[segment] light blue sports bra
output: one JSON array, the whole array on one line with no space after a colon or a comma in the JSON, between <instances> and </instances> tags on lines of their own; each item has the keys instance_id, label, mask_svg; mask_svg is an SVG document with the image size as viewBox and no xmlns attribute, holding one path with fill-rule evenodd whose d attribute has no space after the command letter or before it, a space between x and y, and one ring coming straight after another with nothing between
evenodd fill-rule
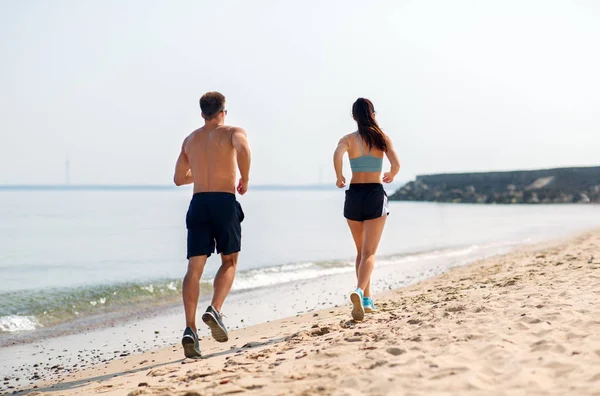
<instances>
[{"instance_id":1,"label":"light blue sports bra","mask_svg":"<svg viewBox=\"0 0 600 396\"><path fill-rule=\"evenodd\" d=\"M371 155L372 149L367 156L364 151L364 150L357 132L354 133L357 140L362 153L362 156L350 159L350 165L352 172L377 172L381 173L383 168L383 158L379 158Z\"/></svg>"}]
</instances>

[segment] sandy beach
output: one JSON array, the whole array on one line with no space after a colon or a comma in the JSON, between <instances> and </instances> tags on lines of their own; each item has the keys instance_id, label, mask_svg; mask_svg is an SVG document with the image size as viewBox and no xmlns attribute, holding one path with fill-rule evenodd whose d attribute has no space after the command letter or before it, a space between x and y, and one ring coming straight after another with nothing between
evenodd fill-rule
<instances>
[{"instance_id":1,"label":"sandy beach","mask_svg":"<svg viewBox=\"0 0 600 396\"><path fill-rule=\"evenodd\" d=\"M351 320L348 306L325 310L232 331L229 343L219 344L205 337L200 341L204 360L183 360L180 346L176 345L118 359L84 370L65 374L50 382L18 394L85 395L225 395L238 393L264 395L320 395L515 394L600 395L600 309L597 303L600 293L600 229L560 241L520 248L507 254L479 261L405 288L377 295L379 312L369 315L364 322L356 323ZM14 392L3 385L2 392Z\"/></svg>"}]
</instances>

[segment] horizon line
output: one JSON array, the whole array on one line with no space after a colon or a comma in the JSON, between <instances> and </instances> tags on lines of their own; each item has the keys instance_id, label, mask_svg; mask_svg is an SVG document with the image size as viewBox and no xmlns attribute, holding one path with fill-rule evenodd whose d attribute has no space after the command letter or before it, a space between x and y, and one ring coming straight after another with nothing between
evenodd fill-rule
<instances>
[{"instance_id":1,"label":"horizon line","mask_svg":"<svg viewBox=\"0 0 600 396\"><path fill-rule=\"evenodd\" d=\"M177 186L165 184L74 184L0 184L0 190L74 190L97 189L110 189L114 190L139 189L170 190L175 190L181 188ZM334 184L300 184L296 185L276 184L262 184L253 186L252 189L320 189L335 188Z\"/></svg>"}]
</instances>

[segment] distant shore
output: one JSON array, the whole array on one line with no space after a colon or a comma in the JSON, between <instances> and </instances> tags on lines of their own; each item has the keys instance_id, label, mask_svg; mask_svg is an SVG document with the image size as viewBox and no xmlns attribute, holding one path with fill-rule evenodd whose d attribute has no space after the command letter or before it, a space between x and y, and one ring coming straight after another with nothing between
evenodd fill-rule
<instances>
[{"instance_id":1,"label":"distant shore","mask_svg":"<svg viewBox=\"0 0 600 396\"><path fill-rule=\"evenodd\" d=\"M378 295L379 312L358 323L351 321L348 306L319 311L230 332L230 342L222 345L203 337L201 343L205 359L197 361L181 360L181 348L177 344L138 355L125 356L94 368L74 371L22 394L86 395L91 394L124 395L212 395L234 393L281 395L319 394L324 395L351 394L501 394L505 392L522 392L526 394L597 394L600 384L600 335L597 331L600 315L597 299L600 289L600 229L560 241L520 248L510 253L479 261L408 287ZM3 386L2 392L13 391Z\"/></svg>"},{"instance_id":2,"label":"distant shore","mask_svg":"<svg viewBox=\"0 0 600 396\"><path fill-rule=\"evenodd\" d=\"M600 203L600 167L575 167L569 168L519 171L423 175L406 184L390 196L390 200L403 201L414 201L460 203L495 204L539 204Z\"/></svg>"}]
</instances>

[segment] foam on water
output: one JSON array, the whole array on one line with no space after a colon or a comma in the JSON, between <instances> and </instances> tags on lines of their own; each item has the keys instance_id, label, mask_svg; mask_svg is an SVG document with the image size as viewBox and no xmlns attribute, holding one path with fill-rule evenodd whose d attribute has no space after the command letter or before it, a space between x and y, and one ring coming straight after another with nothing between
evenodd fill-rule
<instances>
[{"instance_id":1,"label":"foam on water","mask_svg":"<svg viewBox=\"0 0 600 396\"><path fill-rule=\"evenodd\" d=\"M6 316L0 316L0 332L8 332L27 331L34 330L40 326L35 317L27 316L11 315Z\"/></svg>"},{"instance_id":2,"label":"foam on water","mask_svg":"<svg viewBox=\"0 0 600 396\"><path fill-rule=\"evenodd\" d=\"M40 326L51 326L88 316L120 311L126 309L150 307L172 303L180 299L181 291L181 280L158 280L136 283L125 283L102 285L94 285L75 288L45 289L35 291L25 290L0 293L0 334L10 332L32 330ZM202 284L202 293L208 293L213 288L208 284Z\"/></svg>"},{"instance_id":3,"label":"foam on water","mask_svg":"<svg viewBox=\"0 0 600 396\"><path fill-rule=\"evenodd\" d=\"M317 263L308 263L292 264L256 269L245 271L239 274L234 284L233 290L238 291L247 290L297 281L313 279L319 277L353 271L353 263L345 261L340 261L336 267L325 268Z\"/></svg>"}]
</instances>

